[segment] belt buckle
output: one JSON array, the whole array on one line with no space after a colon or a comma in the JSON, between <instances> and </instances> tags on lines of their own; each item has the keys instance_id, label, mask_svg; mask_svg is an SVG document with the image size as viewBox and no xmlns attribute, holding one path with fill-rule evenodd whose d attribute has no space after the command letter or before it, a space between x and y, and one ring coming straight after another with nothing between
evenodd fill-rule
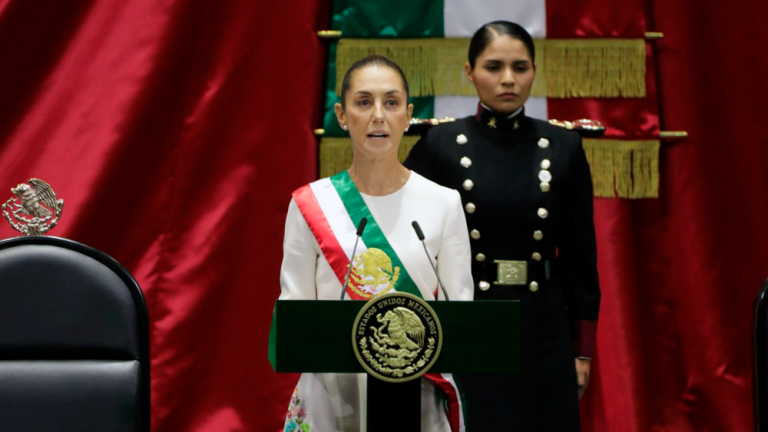
<instances>
[{"instance_id":1,"label":"belt buckle","mask_svg":"<svg viewBox=\"0 0 768 432\"><path fill-rule=\"evenodd\" d=\"M493 260L497 265L497 281L494 282L494 285L526 285L527 281L527 261L497 260Z\"/></svg>"}]
</instances>

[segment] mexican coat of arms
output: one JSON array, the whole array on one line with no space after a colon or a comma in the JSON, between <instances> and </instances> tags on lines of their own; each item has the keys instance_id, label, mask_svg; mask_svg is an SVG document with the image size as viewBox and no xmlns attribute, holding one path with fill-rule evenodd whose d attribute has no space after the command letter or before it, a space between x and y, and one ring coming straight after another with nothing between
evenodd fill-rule
<instances>
[{"instance_id":1,"label":"mexican coat of arms","mask_svg":"<svg viewBox=\"0 0 768 432\"><path fill-rule=\"evenodd\" d=\"M363 307L358 315L353 328L353 348L360 363L367 372L379 379L391 382L403 382L417 378L426 373L438 357L442 343L442 330L438 319L433 309L423 300L411 294L399 292L392 292L374 298Z\"/></svg>"},{"instance_id":2,"label":"mexican coat of arms","mask_svg":"<svg viewBox=\"0 0 768 432\"><path fill-rule=\"evenodd\" d=\"M50 185L42 180L34 178L27 183L22 183L11 189L13 196L2 205L3 214L13 228L25 235L42 235L57 225L61 215L64 203L63 199L56 199L56 195Z\"/></svg>"}]
</instances>

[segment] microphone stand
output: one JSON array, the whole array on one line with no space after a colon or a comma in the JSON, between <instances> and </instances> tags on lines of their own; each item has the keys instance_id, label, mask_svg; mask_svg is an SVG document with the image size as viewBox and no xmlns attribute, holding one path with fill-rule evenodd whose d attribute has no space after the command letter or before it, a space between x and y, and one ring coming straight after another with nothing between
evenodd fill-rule
<instances>
[{"instance_id":1,"label":"microphone stand","mask_svg":"<svg viewBox=\"0 0 768 432\"><path fill-rule=\"evenodd\" d=\"M341 291L340 300L344 300L346 289L350 276L353 262L355 255L356 249L359 241L364 231L365 227L367 223L367 217L362 217L357 229L356 238L351 256L347 274L345 278L344 284Z\"/></svg>"},{"instance_id":2,"label":"microphone stand","mask_svg":"<svg viewBox=\"0 0 768 432\"><path fill-rule=\"evenodd\" d=\"M440 278L439 274L436 269L436 267L428 250L425 243L425 237L417 221L413 221L412 225L416 233L424 248L426 254L435 274L437 277L440 286L447 302L450 300L446 290Z\"/></svg>"}]
</instances>

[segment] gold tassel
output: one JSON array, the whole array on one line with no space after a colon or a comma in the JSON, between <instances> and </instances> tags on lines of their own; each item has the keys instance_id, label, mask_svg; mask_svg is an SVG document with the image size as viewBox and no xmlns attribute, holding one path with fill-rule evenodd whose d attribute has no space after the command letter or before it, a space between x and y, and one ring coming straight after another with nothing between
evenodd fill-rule
<instances>
[{"instance_id":1,"label":"gold tassel","mask_svg":"<svg viewBox=\"0 0 768 432\"><path fill-rule=\"evenodd\" d=\"M660 144L659 140L637 141L629 141L606 139L584 139L584 148L590 165L595 197L612 198L616 197L633 199L648 198L658 198L659 178L659 152Z\"/></svg>"},{"instance_id":2,"label":"gold tassel","mask_svg":"<svg viewBox=\"0 0 768 432\"><path fill-rule=\"evenodd\" d=\"M595 97L611 98L615 97L632 98L641 98L646 96L645 80L646 66L645 40L641 39L541 39L535 41L537 62L536 77L532 91L532 96L556 98ZM476 96L475 88L466 77L464 71L470 39L460 38L395 39L345 39L341 38L337 47L336 72L336 91L339 95L344 73L354 61L369 55L378 54L388 57L401 66L409 80L411 97L456 95Z\"/></svg>"},{"instance_id":3,"label":"gold tassel","mask_svg":"<svg viewBox=\"0 0 768 432\"><path fill-rule=\"evenodd\" d=\"M353 156L350 138L344 137L323 137L320 143L319 160L320 158L320 178L329 177L349 168L352 162ZM398 157L401 162L405 160L411 149L421 136L415 135L404 136L398 149Z\"/></svg>"},{"instance_id":4,"label":"gold tassel","mask_svg":"<svg viewBox=\"0 0 768 432\"><path fill-rule=\"evenodd\" d=\"M631 199L650 198L658 198L659 174L659 150L660 144L658 140L642 141L630 141L599 139L584 139L584 147L590 166L595 196L603 198L627 198ZM320 178L329 177L341 171L349 168L352 162L352 151L350 138L323 137L320 143ZM420 136L404 136L398 151L399 160L403 162Z\"/></svg>"}]
</instances>

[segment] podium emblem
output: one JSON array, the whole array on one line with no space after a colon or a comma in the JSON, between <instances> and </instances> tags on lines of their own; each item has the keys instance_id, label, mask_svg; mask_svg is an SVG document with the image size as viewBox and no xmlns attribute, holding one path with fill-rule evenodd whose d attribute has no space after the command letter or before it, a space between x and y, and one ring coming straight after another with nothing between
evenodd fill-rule
<instances>
[{"instance_id":1,"label":"podium emblem","mask_svg":"<svg viewBox=\"0 0 768 432\"><path fill-rule=\"evenodd\" d=\"M49 184L42 180L34 178L29 180L28 184L23 183L10 190L14 196L2 205L3 214L13 228L25 235L42 235L57 225L64 205L63 199L56 199L56 195Z\"/></svg>"},{"instance_id":2,"label":"podium emblem","mask_svg":"<svg viewBox=\"0 0 768 432\"><path fill-rule=\"evenodd\" d=\"M358 359L368 373L381 380L391 382L405 382L418 378L429 370L439 356L442 344L442 329L438 318L433 309L422 299L411 294L399 292L394 292L376 297L368 302L360 311L355 321L352 334L353 348Z\"/></svg>"}]
</instances>

